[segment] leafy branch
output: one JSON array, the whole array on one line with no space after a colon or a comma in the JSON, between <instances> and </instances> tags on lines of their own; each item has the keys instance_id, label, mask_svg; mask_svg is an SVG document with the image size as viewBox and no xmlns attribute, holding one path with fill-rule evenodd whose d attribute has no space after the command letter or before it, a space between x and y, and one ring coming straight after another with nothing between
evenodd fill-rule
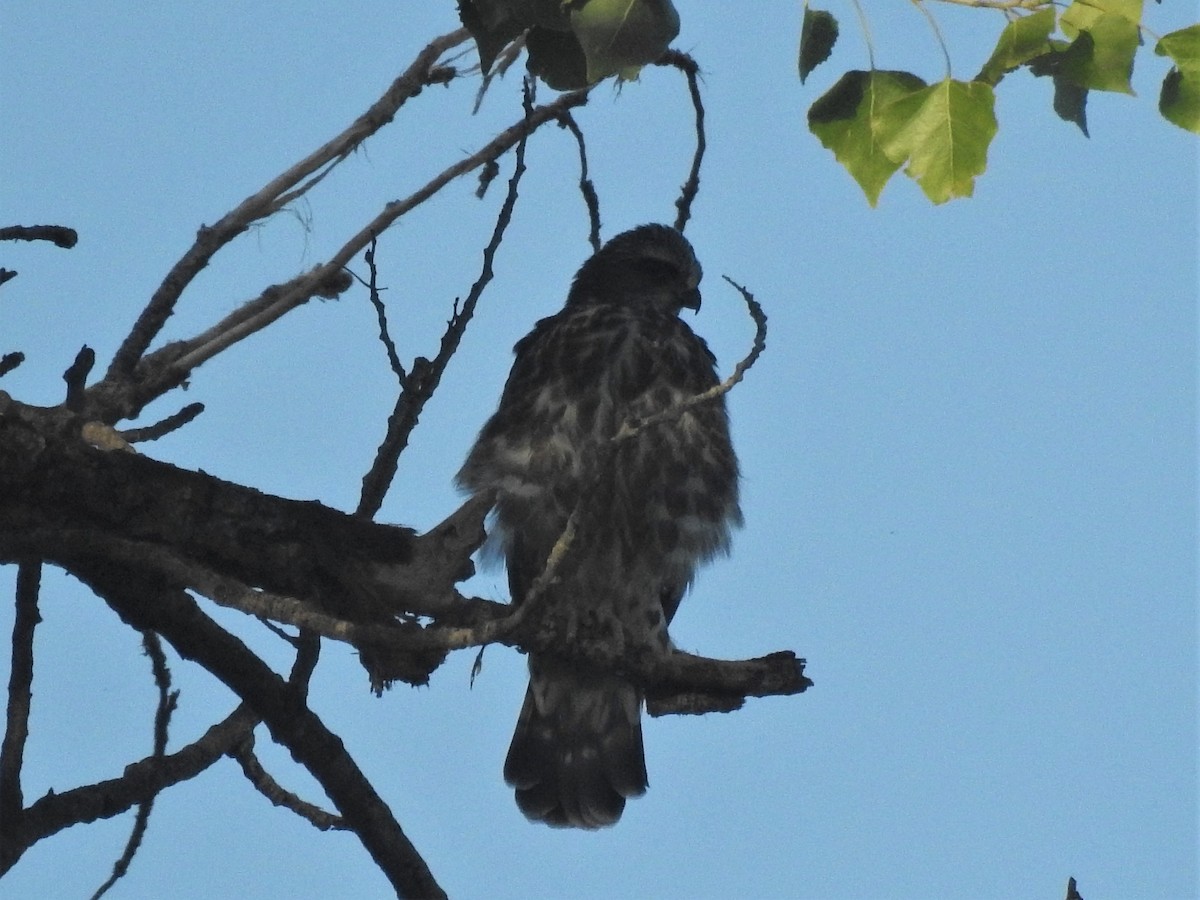
<instances>
[{"instance_id":1,"label":"leafy branch","mask_svg":"<svg viewBox=\"0 0 1200 900\"><path fill-rule=\"evenodd\" d=\"M1142 23L1142 0L1076 0L1061 11L1049 0L942 0L960 5L1003 11L1008 19L992 52L974 79L960 80L948 75L931 85L913 73L872 69L848 71L808 110L809 128L856 180L873 206L885 185L901 166L935 204L972 195L976 178L986 170L988 148L999 127L995 115L995 88L1006 76L1021 69L1054 82L1053 110L1059 117L1078 126L1087 135L1086 104L1090 90L1132 94L1131 75L1143 34L1150 34ZM1185 129L1200 134L1200 24L1159 37L1154 52L1174 62L1162 83L1158 109L1167 120ZM799 51L801 81L830 56L839 33L833 14L806 6ZM912 1L930 21L945 53L945 44L924 0Z\"/></svg>"}]
</instances>

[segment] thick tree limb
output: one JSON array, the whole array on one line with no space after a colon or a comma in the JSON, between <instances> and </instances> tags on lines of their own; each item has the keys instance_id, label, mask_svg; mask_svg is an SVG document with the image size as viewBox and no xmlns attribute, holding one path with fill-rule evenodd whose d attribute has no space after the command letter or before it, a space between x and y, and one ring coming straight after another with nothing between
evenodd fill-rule
<instances>
[{"instance_id":1,"label":"thick tree limb","mask_svg":"<svg viewBox=\"0 0 1200 900\"><path fill-rule=\"evenodd\" d=\"M720 699L711 708L731 708L732 698L797 693L810 685L794 655L778 654L745 662L705 660L676 652L661 657L630 650L616 658L603 635L579 637L564 650L564 636L528 613L529 603L519 608L461 596L454 584L471 573L470 556L483 540L482 522L492 498L476 497L440 525L420 537L408 529L369 523L320 506L271 496L200 473L181 470L134 453L102 452L71 436L72 419L60 411L7 403L0 391L0 561L35 556L68 568L78 555L100 556L154 575L164 583L192 589L224 605L353 644L361 651L376 686L393 678L422 684L448 651L494 643L570 656L626 672L656 692L680 696L695 691ZM663 710L699 711L700 701L664 702ZM433 624L422 626L415 617L429 618Z\"/></svg>"},{"instance_id":2,"label":"thick tree limb","mask_svg":"<svg viewBox=\"0 0 1200 900\"><path fill-rule=\"evenodd\" d=\"M111 566L102 560L78 559L71 567L133 627L157 631L185 658L198 663L237 693L267 726L275 740L315 777L400 896L442 897L446 896L394 817L340 741L306 705L300 693L269 668L240 641L207 617L185 592L161 585L135 571Z\"/></svg>"}]
</instances>

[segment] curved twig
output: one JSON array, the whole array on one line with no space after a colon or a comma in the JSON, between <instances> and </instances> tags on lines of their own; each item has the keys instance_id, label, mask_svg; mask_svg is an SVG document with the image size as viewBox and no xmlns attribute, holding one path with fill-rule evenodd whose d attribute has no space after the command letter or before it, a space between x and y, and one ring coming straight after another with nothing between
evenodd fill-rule
<instances>
[{"instance_id":1,"label":"curved twig","mask_svg":"<svg viewBox=\"0 0 1200 900\"><path fill-rule=\"evenodd\" d=\"M688 54L672 49L667 51L656 61L656 65L670 65L680 70L686 77L695 115L696 146L689 175L682 187L680 197L676 200L677 216L673 226L682 233L691 215L691 207L698 192L701 163L706 149L705 129L704 125L705 113L699 87L699 67L695 60Z\"/></svg>"}]
</instances>

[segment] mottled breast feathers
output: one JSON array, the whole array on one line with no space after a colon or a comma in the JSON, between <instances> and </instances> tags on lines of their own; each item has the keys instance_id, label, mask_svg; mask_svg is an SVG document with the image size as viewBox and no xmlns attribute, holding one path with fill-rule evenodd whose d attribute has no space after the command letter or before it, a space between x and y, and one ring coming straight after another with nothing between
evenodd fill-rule
<instances>
[{"instance_id":1,"label":"mottled breast feathers","mask_svg":"<svg viewBox=\"0 0 1200 900\"><path fill-rule=\"evenodd\" d=\"M496 492L496 525L505 555L514 604L522 602L571 515L578 508L576 537L538 611L596 625L622 644L668 643L666 628L699 563L728 548L730 527L740 522L737 495L738 472L723 397L703 402L614 444L619 429L675 407L717 383L714 356L678 314L684 308L699 308L700 267L688 242L674 229L650 224L616 236L584 264L574 278L564 310L541 321L515 347L516 358L496 412L484 426L457 479L470 492ZM575 664L568 657L530 656L531 682L504 771L525 814L550 824L592 828L616 822L627 798L641 793L646 785L640 722L641 690L618 677Z\"/></svg>"}]
</instances>

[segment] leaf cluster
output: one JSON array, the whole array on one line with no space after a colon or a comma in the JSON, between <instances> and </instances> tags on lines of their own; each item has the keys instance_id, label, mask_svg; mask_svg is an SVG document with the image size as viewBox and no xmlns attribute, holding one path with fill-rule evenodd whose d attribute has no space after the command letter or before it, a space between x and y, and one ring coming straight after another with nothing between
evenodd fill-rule
<instances>
[{"instance_id":1,"label":"leaf cluster","mask_svg":"<svg viewBox=\"0 0 1200 900\"><path fill-rule=\"evenodd\" d=\"M1142 0L1076 0L1060 12L1051 2L978 4L1003 9L1008 20L991 54L975 77L964 81L950 75L931 85L911 72L874 69L848 71L808 110L809 129L857 181L873 206L886 183L901 166L935 204L972 195L976 177L985 172L988 148L998 129L995 113L995 88L1007 75L1021 69L1052 80L1054 87L1053 109L1060 118L1075 124L1087 135L1086 104L1090 90L1132 94L1131 77L1136 53L1142 44ZM1200 24L1166 34L1155 43L1155 54L1169 57L1174 64L1164 79L1158 107L1167 121L1200 134ZM799 50L799 73L802 81L830 55L838 36L838 23L830 12L805 7Z\"/></svg>"},{"instance_id":2,"label":"leaf cluster","mask_svg":"<svg viewBox=\"0 0 1200 900\"><path fill-rule=\"evenodd\" d=\"M641 67L659 59L679 32L680 18L670 0L487 0L458 0L460 19L477 43L483 70L488 71L502 50L523 36L530 70L556 91L584 88L615 74L627 80L636 77Z\"/></svg>"}]
</instances>

